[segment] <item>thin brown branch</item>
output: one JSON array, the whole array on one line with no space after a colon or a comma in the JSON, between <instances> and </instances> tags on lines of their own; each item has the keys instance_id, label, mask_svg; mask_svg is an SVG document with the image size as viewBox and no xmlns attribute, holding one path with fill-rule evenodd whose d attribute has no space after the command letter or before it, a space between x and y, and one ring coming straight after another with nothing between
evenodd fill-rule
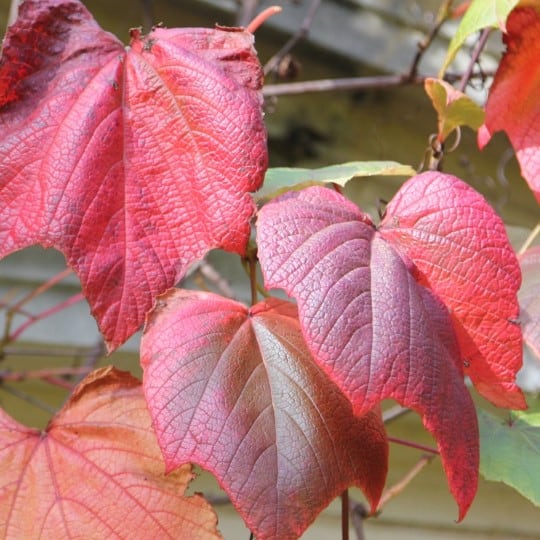
<instances>
[{"instance_id":1,"label":"thin brown branch","mask_svg":"<svg viewBox=\"0 0 540 540\"><path fill-rule=\"evenodd\" d=\"M74 382L61 377L45 377L41 380L50 384L61 388L70 392L72 392L76 384Z\"/></svg>"},{"instance_id":2,"label":"thin brown branch","mask_svg":"<svg viewBox=\"0 0 540 540\"><path fill-rule=\"evenodd\" d=\"M84 367L61 367L59 368L52 368L36 370L16 372L10 371L8 370L0 371L0 381L18 382L33 379L45 379L53 377L80 375L87 375L92 368Z\"/></svg>"},{"instance_id":3,"label":"thin brown branch","mask_svg":"<svg viewBox=\"0 0 540 540\"><path fill-rule=\"evenodd\" d=\"M466 70L461 79L457 88L459 91L464 92L467 85L472 77L474 68L478 61L478 59L486 44L488 38L491 31L491 28L488 27L483 30L477 43L472 53L470 61L468 66Z\"/></svg>"},{"instance_id":4,"label":"thin brown branch","mask_svg":"<svg viewBox=\"0 0 540 540\"><path fill-rule=\"evenodd\" d=\"M298 42L306 38L312 25L315 14L321 3L321 0L312 0L312 1L300 26L279 51L268 61L264 67L264 74L267 75L275 70L283 59L294 47Z\"/></svg>"},{"instance_id":5,"label":"thin brown branch","mask_svg":"<svg viewBox=\"0 0 540 540\"><path fill-rule=\"evenodd\" d=\"M365 505L349 497L349 512L352 524L356 534L358 540L365 540L364 529L364 521L369 515L368 510Z\"/></svg>"},{"instance_id":6,"label":"thin brown branch","mask_svg":"<svg viewBox=\"0 0 540 540\"><path fill-rule=\"evenodd\" d=\"M258 300L257 275L257 261L255 257L250 257L248 261L249 267L250 286L251 296L251 305L255 305Z\"/></svg>"},{"instance_id":7,"label":"thin brown branch","mask_svg":"<svg viewBox=\"0 0 540 540\"><path fill-rule=\"evenodd\" d=\"M16 304L11 307L11 310L17 311L24 305L42 294L47 291L54 286L73 273L73 272L70 268L66 268L56 274L50 278L45 282L36 288L31 291Z\"/></svg>"},{"instance_id":8,"label":"thin brown branch","mask_svg":"<svg viewBox=\"0 0 540 540\"><path fill-rule=\"evenodd\" d=\"M43 348L35 347L27 348L6 346L3 351L5 356L42 357L76 358L85 357L88 355L88 348L56 348L52 347Z\"/></svg>"},{"instance_id":9,"label":"thin brown branch","mask_svg":"<svg viewBox=\"0 0 540 540\"><path fill-rule=\"evenodd\" d=\"M61 281L73 272L69 268L61 271L36 288L31 291L15 304L6 309L3 335L0 341L0 357L3 357L3 350L4 346L11 342L29 326L35 322L35 317L21 309L24 305L45 292ZM11 331L13 320L16 314L23 314L28 317L28 321L22 325L22 330L18 329L13 335Z\"/></svg>"},{"instance_id":10,"label":"thin brown branch","mask_svg":"<svg viewBox=\"0 0 540 540\"><path fill-rule=\"evenodd\" d=\"M393 421L411 412L411 409L397 405L396 405L383 412L382 417L385 424Z\"/></svg>"},{"instance_id":11,"label":"thin brown branch","mask_svg":"<svg viewBox=\"0 0 540 540\"><path fill-rule=\"evenodd\" d=\"M207 261L203 260L200 264L198 270L203 277L208 281L214 285L219 291L221 295L230 298L235 298L235 294L226 278L223 277L214 266L210 265Z\"/></svg>"},{"instance_id":12,"label":"thin brown branch","mask_svg":"<svg viewBox=\"0 0 540 540\"><path fill-rule=\"evenodd\" d=\"M51 414L55 414L57 410L46 403L20 390L7 385L0 385L0 389L30 404L47 412Z\"/></svg>"},{"instance_id":13,"label":"thin brown branch","mask_svg":"<svg viewBox=\"0 0 540 540\"><path fill-rule=\"evenodd\" d=\"M205 499L213 506L220 506L232 504L230 498L225 494L205 494Z\"/></svg>"},{"instance_id":14,"label":"thin brown branch","mask_svg":"<svg viewBox=\"0 0 540 540\"><path fill-rule=\"evenodd\" d=\"M434 448L407 440L397 438L393 437L388 437L388 441L393 443L423 451L428 452L435 455L439 455L439 451L435 448Z\"/></svg>"},{"instance_id":15,"label":"thin brown branch","mask_svg":"<svg viewBox=\"0 0 540 540\"><path fill-rule=\"evenodd\" d=\"M448 18L450 14L453 0L444 0L439 10L434 24L427 36L422 41L417 44L417 51L408 72L408 78L415 79L418 73L418 67L424 54L438 34L441 27Z\"/></svg>"},{"instance_id":16,"label":"thin brown branch","mask_svg":"<svg viewBox=\"0 0 540 540\"><path fill-rule=\"evenodd\" d=\"M540 222L536 224L536 225L520 248L518 252L518 255L522 255L531 245L534 241L539 234L540 236Z\"/></svg>"},{"instance_id":17,"label":"thin brown branch","mask_svg":"<svg viewBox=\"0 0 540 540\"><path fill-rule=\"evenodd\" d=\"M349 493L347 488L341 495L341 522L342 536L342 540L349 540Z\"/></svg>"},{"instance_id":18,"label":"thin brown branch","mask_svg":"<svg viewBox=\"0 0 540 540\"><path fill-rule=\"evenodd\" d=\"M83 293L77 293L64 301L32 317L27 321L19 326L15 331L9 334L8 339L9 342L13 342L25 331L34 324L67 308L84 299Z\"/></svg>"},{"instance_id":19,"label":"thin brown branch","mask_svg":"<svg viewBox=\"0 0 540 540\"><path fill-rule=\"evenodd\" d=\"M378 505L377 512L380 512L385 505L393 498L402 492L408 485L421 471L425 467L436 457L433 455L423 455L415 465L405 474L403 478L384 492Z\"/></svg>"},{"instance_id":20,"label":"thin brown branch","mask_svg":"<svg viewBox=\"0 0 540 540\"><path fill-rule=\"evenodd\" d=\"M406 75L387 75L389 76L358 77L331 79L326 79L288 83L264 85L263 89L263 93L265 97L300 94L315 92L320 92L378 88L378 89L411 84L423 84L425 77L418 77L411 79Z\"/></svg>"}]
</instances>

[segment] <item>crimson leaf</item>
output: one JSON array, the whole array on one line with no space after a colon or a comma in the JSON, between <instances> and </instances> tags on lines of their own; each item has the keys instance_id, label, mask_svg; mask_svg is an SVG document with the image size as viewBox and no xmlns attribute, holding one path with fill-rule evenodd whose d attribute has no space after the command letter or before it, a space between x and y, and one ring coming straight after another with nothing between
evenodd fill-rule
<instances>
[{"instance_id":1,"label":"crimson leaf","mask_svg":"<svg viewBox=\"0 0 540 540\"><path fill-rule=\"evenodd\" d=\"M253 35L237 29L154 29L146 38L133 30L129 48L100 28L80 2L65 0L28 0L20 6L19 17L6 34L0 68L0 204L3 210L0 228L0 257L34 243L61 250L79 276L92 310L111 350L125 341L143 322L156 297L183 276L189 265L215 246L239 253L244 251L254 206L249 193L262 183L267 157L260 96L261 70L252 45Z\"/></svg>"},{"instance_id":2,"label":"crimson leaf","mask_svg":"<svg viewBox=\"0 0 540 540\"><path fill-rule=\"evenodd\" d=\"M259 255L267 287L281 287L298 301L300 322L309 347L315 358L350 399L356 413L361 414L385 398L392 398L421 413L425 427L436 437L451 490L459 505L459 518L463 518L475 494L478 474L478 430L475 409L464 383L458 348L446 309L435 295L416 281L412 274L410 262L403 260L391 243L378 232L368 216L339 194L324 188L315 187L284 196L263 207L259 214L257 228Z\"/></svg>"},{"instance_id":3,"label":"crimson leaf","mask_svg":"<svg viewBox=\"0 0 540 540\"><path fill-rule=\"evenodd\" d=\"M521 281L519 264L507 236L503 223L483 197L456 177L438 173L424 173L406 183L386 208L386 215L380 226L380 234L392 244L405 260L411 261L413 274L418 282L428 287L448 308L458 340L465 371L481 394L498 406L516 409L526 408L525 399L514 381L522 362L522 336L518 321L519 309L517 294Z\"/></svg>"},{"instance_id":4,"label":"crimson leaf","mask_svg":"<svg viewBox=\"0 0 540 540\"><path fill-rule=\"evenodd\" d=\"M489 142L493 133L502 130L506 132L515 150L522 174L540 204L540 101L538 97L540 93L540 71L537 67L540 63L540 4L536 1L536 5L517 7L509 15L503 40L508 48L499 65L486 105L486 121L478 133L478 142L481 149Z\"/></svg>"},{"instance_id":5,"label":"crimson leaf","mask_svg":"<svg viewBox=\"0 0 540 540\"><path fill-rule=\"evenodd\" d=\"M297 538L322 509L350 484L362 487L374 510L384 485L387 466L387 443L380 415L371 411L359 418L354 415L349 402L312 359L301 333L295 305L272 298L249 309L237 302L208 293L174 290L161 297L146 326L141 345L141 361L144 368L143 386L160 445L169 471L187 462L196 462L215 475L248 525L260 540Z\"/></svg>"}]
</instances>

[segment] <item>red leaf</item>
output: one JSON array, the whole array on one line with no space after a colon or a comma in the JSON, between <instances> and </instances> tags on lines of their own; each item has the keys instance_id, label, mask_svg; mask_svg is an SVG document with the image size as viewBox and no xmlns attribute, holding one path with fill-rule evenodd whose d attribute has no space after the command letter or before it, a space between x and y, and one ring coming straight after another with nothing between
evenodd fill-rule
<instances>
[{"instance_id":1,"label":"red leaf","mask_svg":"<svg viewBox=\"0 0 540 540\"><path fill-rule=\"evenodd\" d=\"M259 254L266 286L283 288L298 301L300 322L309 347L315 358L350 399L357 414L362 414L383 399L391 398L421 413L425 427L436 437L451 490L459 505L459 518L463 518L475 494L478 474L478 430L474 405L464 384L460 365L455 358L457 347L447 312L436 297L415 281L408 267L388 241L377 232L369 217L340 195L324 188L312 188L277 199L261 209L257 222Z\"/></svg>"},{"instance_id":2,"label":"red leaf","mask_svg":"<svg viewBox=\"0 0 540 540\"><path fill-rule=\"evenodd\" d=\"M125 341L142 324L156 297L182 277L189 265L215 246L243 254L249 233L254 205L248 193L261 185L267 158L260 97L261 71L252 46L253 35L234 29L155 29L146 38L133 31L130 46L126 50L116 38L100 29L80 2L63 0L33 0L22 3L19 17L6 36L0 68L0 203L3 209L0 231L1 256L35 243L61 250L80 277L86 297L111 350Z\"/></svg>"},{"instance_id":3,"label":"red leaf","mask_svg":"<svg viewBox=\"0 0 540 540\"><path fill-rule=\"evenodd\" d=\"M523 329L523 337L526 344L533 350L540 362L540 246L536 246L528 250L519 257L523 278L523 283L519 293L521 312L520 316Z\"/></svg>"},{"instance_id":4,"label":"red leaf","mask_svg":"<svg viewBox=\"0 0 540 540\"><path fill-rule=\"evenodd\" d=\"M211 507L200 496L184 497L183 493L193 476L190 464L172 474L165 475L163 460L153 432L139 381L127 374L111 368L104 368L92 374L80 384L71 399L43 432L21 426L0 409L0 520L3 539L112 538L191 538L220 539L216 529L217 518Z\"/></svg>"},{"instance_id":5,"label":"red leaf","mask_svg":"<svg viewBox=\"0 0 540 540\"><path fill-rule=\"evenodd\" d=\"M248 525L260 540L297 538L329 502L351 484L360 486L375 509L384 484L387 465L387 443L380 415L372 411L360 418L354 416L349 402L313 361L300 332L295 305L272 298L251 308L213 294L177 290L159 298L157 312L150 316L141 344L141 361L144 368L144 389L161 447L169 470L187 462L196 462L215 475Z\"/></svg>"},{"instance_id":6,"label":"red leaf","mask_svg":"<svg viewBox=\"0 0 540 540\"><path fill-rule=\"evenodd\" d=\"M538 97L540 93L540 17L540 11L532 7L514 8L507 20L507 32L502 39L508 48L500 63L486 105L486 123L479 131L478 136L479 147L483 148L489 141L495 131L505 130L516 152L523 176L527 181L536 198L540 203L540 101Z\"/></svg>"},{"instance_id":7,"label":"red leaf","mask_svg":"<svg viewBox=\"0 0 540 540\"><path fill-rule=\"evenodd\" d=\"M387 207L385 216L379 231L412 266L411 270L417 281L430 289L449 310L461 352L465 371L481 394L498 406L516 409L526 408L524 397L515 383L515 377L522 364L522 336L518 321L519 309L517 294L521 280L519 265L509 241L502 221L481 195L454 176L431 172L419 175L404 185Z\"/></svg>"}]
</instances>

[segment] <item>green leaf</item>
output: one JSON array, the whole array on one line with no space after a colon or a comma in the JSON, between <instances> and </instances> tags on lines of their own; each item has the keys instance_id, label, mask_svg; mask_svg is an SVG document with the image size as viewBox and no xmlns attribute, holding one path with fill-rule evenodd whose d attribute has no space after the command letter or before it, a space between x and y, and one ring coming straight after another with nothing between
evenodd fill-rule
<instances>
[{"instance_id":1,"label":"green leaf","mask_svg":"<svg viewBox=\"0 0 540 540\"><path fill-rule=\"evenodd\" d=\"M483 410L479 410L480 444L481 455L480 464L480 472L486 479L503 482L513 487L536 505L540 507L540 411L512 412L510 419L505 420L492 415Z\"/></svg>"},{"instance_id":2,"label":"green leaf","mask_svg":"<svg viewBox=\"0 0 540 540\"><path fill-rule=\"evenodd\" d=\"M428 78L424 84L426 92L430 98L438 115L439 140L444 141L453 130L463 125L466 125L476 130L484 123L485 115L484 110L469 97L456 89L446 82L438 79Z\"/></svg>"},{"instance_id":3,"label":"green leaf","mask_svg":"<svg viewBox=\"0 0 540 540\"><path fill-rule=\"evenodd\" d=\"M339 164L316 169L294 168L271 168L267 170L263 188L256 193L257 201L265 201L291 190L297 191L315 185L324 185L328 183L338 184L343 187L354 178L380 175L385 176L412 176L417 173L411 166L392 161L358 161Z\"/></svg>"},{"instance_id":4,"label":"green leaf","mask_svg":"<svg viewBox=\"0 0 540 540\"><path fill-rule=\"evenodd\" d=\"M519 0L472 0L450 44L445 61L439 74L441 78L457 52L469 36L474 33L487 27L498 28L505 32L505 25L508 15L517 4Z\"/></svg>"}]
</instances>

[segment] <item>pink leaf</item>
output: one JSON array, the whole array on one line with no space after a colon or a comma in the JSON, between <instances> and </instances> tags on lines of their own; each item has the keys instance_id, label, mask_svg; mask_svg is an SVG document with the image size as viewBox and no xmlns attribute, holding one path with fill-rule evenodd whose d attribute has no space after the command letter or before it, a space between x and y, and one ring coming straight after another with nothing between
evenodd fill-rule
<instances>
[{"instance_id":1,"label":"pink leaf","mask_svg":"<svg viewBox=\"0 0 540 540\"><path fill-rule=\"evenodd\" d=\"M145 393L159 441L169 470L191 461L199 464L215 475L248 525L259 540L272 538L287 539L297 538L327 504L348 486L353 484L362 487L374 510L384 485L387 465L387 444L380 414L368 411L360 418L354 416L349 402L312 359L301 334L295 306L287 302L270 299L249 309L237 302L207 293L176 290L160 297L157 310L149 318L141 346Z\"/></svg>"},{"instance_id":2,"label":"pink leaf","mask_svg":"<svg viewBox=\"0 0 540 540\"><path fill-rule=\"evenodd\" d=\"M262 183L267 157L259 91L263 76L252 45L253 35L237 29L155 29L146 38L133 31L130 47L126 49L115 37L100 29L80 2L64 0L30 0L23 3L16 23L7 31L0 68L0 203L3 209L0 231L1 257L34 243L61 250L80 278L85 295L111 349L118 346L140 327L156 296L177 283L191 263L216 246L243 254L249 233L254 206L249 193Z\"/></svg>"},{"instance_id":3,"label":"pink leaf","mask_svg":"<svg viewBox=\"0 0 540 540\"><path fill-rule=\"evenodd\" d=\"M430 289L448 309L458 341L465 370L481 394L498 406L516 409L526 408L526 403L520 390L515 383L515 377L522 364L522 336L518 322L519 310L517 295L521 280L519 265L509 241L502 221L480 194L455 177L431 172L419 175L404 185L387 207L385 217L380 227L380 234L389 241L404 259L411 261L411 270L417 281Z\"/></svg>"},{"instance_id":4,"label":"pink leaf","mask_svg":"<svg viewBox=\"0 0 540 540\"><path fill-rule=\"evenodd\" d=\"M511 12L507 21L507 32L502 39L508 48L500 63L486 105L486 123L479 131L478 136L479 147L483 148L489 141L494 133L501 130L506 132L515 150L521 169L521 173L528 183L536 198L540 203L540 98L540 68L540 10L534 7L518 7Z\"/></svg>"},{"instance_id":5,"label":"pink leaf","mask_svg":"<svg viewBox=\"0 0 540 540\"><path fill-rule=\"evenodd\" d=\"M392 398L421 413L425 427L436 437L451 490L459 505L459 518L463 518L475 494L478 474L478 430L474 406L463 381L457 346L446 309L430 291L415 281L409 266L390 243L375 228L369 217L337 193L323 188L311 188L278 199L262 208L257 222L259 255L267 287L281 287L298 301L300 322L309 347L317 361L350 399L357 414L363 413L385 398Z\"/></svg>"}]
</instances>

